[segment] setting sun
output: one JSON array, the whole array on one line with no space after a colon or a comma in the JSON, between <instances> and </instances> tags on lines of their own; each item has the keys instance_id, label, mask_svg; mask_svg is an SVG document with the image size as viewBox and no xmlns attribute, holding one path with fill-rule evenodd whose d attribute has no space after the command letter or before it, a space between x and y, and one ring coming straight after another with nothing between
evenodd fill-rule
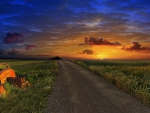
<instances>
[{"instance_id":1,"label":"setting sun","mask_svg":"<svg viewBox=\"0 0 150 113\"><path fill-rule=\"evenodd\" d=\"M98 56L96 57L102 60L108 58L105 54L99 54L95 56Z\"/></svg>"}]
</instances>

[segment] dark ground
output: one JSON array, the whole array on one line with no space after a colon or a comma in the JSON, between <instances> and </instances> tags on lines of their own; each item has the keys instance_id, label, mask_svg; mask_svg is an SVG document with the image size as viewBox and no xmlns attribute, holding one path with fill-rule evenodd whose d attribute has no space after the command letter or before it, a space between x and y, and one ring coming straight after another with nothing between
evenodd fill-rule
<instances>
[{"instance_id":1,"label":"dark ground","mask_svg":"<svg viewBox=\"0 0 150 113\"><path fill-rule=\"evenodd\" d=\"M45 113L150 113L150 108L144 105L140 102L134 98L130 96L114 86L103 79L101 77L94 74L88 70L71 62L60 60L62 61L58 61L59 67L59 73L56 79L54 86L53 93L49 97L47 108L45 109Z\"/></svg>"}]
</instances>

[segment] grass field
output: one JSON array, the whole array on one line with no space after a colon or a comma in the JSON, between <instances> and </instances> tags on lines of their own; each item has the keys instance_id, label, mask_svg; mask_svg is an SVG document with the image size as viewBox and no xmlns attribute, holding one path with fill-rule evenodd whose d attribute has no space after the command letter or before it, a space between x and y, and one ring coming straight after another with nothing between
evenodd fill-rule
<instances>
[{"instance_id":1,"label":"grass field","mask_svg":"<svg viewBox=\"0 0 150 113\"><path fill-rule=\"evenodd\" d=\"M150 106L150 61L107 61L103 60L105 61L73 61L76 63L81 65L99 75L108 81L115 85L119 88L129 93L133 96L137 98L146 104Z\"/></svg>"},{"instance_id":2,"label":"grass field","mask_svg":"<svg viewBox=\"0 0 150 113\"><path fill-rule=\"evenodd\" d=\"M1 63L3 62L8 64L11 68L15 70L17 76L25 76L26 80L27 80L30 82L30 86L29 87L25 89L17 88L12 87L10 84L6 83L5 84L5 85L8 89L8 95L0 98L0 113L43 113L44 108L46 107L46 103L48 98L48 95L51 94L51 90L53 86L53 83L57 74L58 70L57 69L57 63L56 61L40 60L0 60L0 64Z\"/></svg>"}]
</instances>

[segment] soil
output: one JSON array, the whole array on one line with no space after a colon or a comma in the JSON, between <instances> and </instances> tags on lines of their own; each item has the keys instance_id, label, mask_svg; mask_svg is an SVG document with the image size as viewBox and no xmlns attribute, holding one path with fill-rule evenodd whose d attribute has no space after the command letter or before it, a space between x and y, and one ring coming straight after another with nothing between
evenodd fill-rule
<instances>
[{"instance_id":1,"label":"soil","mask_svg":"<svg viewBox=\"0 0 150 113\"><path fill-rule=\"evenodd\" d=\"M59 73L54 84L54 87L53 92L48 98L47 108L45 109L45 113L150 113L150 108L134 98L120 90L110 83L109 83L99 76L98 76L94 74L88 70L78 65L68 61L63 60L59 60L61 61L58 61L59 69Z\"/></svg>"}]
</instances>

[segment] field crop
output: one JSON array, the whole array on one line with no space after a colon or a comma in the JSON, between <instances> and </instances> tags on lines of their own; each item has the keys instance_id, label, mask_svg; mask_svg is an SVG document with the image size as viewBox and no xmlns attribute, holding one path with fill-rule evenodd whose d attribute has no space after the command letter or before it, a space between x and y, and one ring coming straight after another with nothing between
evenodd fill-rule
<instances>
[{"instance_id":1,"label":"field crop","mask_svg":"<svg viewBox=\"0 0 150 113\"><path fill-rule=\"evenodd\" d=\"M107 61L103 60L105 61L73 61L78 64L79 64L88 69L92 71L96 74L99 75L108 81L115 85L119 88L123 90L128 93L137 98L146 104L150 106L150 61Z\"/></svg>"},{"instance_id":2,"label":"field crop","mask_svg":"<svg viewBox=\"0 0 150 113\"><path fill-rule=\"evenodd\" d=\"M0 60L0 63L4 62L5 63L9 65L13 70L15 70L17 76L22 76L26 78L30 83L30 86L29 86L25 89L13 87L8 83L5 84L5 88L6 86L8 90L8 95L4 96L0 98L0 113L43 113L44 109L46 106L46 104L48 97L51 93L52 87L53 87L53 83L57 74L58 70L57 69L57 63L56 61L40 60Z\"/></svg>"}]
</instances>

